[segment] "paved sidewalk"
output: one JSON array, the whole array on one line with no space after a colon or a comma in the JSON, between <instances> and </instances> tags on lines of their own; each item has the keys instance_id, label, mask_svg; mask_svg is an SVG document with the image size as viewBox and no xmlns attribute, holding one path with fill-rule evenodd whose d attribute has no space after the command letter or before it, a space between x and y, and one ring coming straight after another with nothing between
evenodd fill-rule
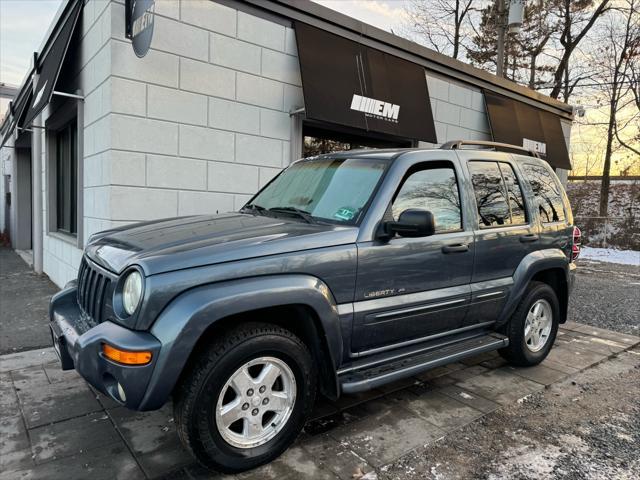
<instances>
[{"instance_id":1,"label":"paved sidewalk","mask_svg":"<svg viewBox=\"0 0 640 480\"><path fill-rule=\"evenodd\" d=\"M46 275L36 275L26 263L14 250L6 247L0 247L0 354L4 354L32 349L50 345L50 336L48 328L48 306L50 297L59 290L49 279Z\"/></svg>"},{"instance_id":2,"label":"paved sidewalk","mask_svg":"<svg viewBox=\"0 0 640 480\"><path fill-rule=\"evenodd\" d=\"M491 412L551 385L640 344L640 338L569 322L562 327L557 342L548 359L540 366L524 369L507 366L496 354L487 354L431 371L413 378L360 395L342 397L338 403L320 402L314 417L293 447L271 464L233 477L213 475L198 467L182 448L177 437L170 404L157 412L139 413L129 411L94 391L74 372L61 372L51 348L0 356L0 479L77 479L196 478L283 479L311 478L352 480L353 472L381 472L396 460L445 436Z\"/></svg>"}]
</instances>

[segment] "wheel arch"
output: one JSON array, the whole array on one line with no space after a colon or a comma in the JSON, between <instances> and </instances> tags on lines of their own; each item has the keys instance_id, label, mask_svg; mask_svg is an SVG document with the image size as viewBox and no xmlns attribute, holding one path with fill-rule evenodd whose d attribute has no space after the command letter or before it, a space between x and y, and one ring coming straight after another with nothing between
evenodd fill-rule
<instances>
[{"instance_id":1,"label":"wheel arch","mask_svg":"<svg viewBox=\"0 0 640 480\"><path fill-rule=\"evenodd\" d=\"M568 309L569 287L569 262L563 251L557 248L534 251L524 257L514 273L512 292L508 299L498 320L497 326L505 325L516 309L531 281L540 281L551 286L557 294L560 305L560 323L566 322Z\"/></svg>"},{"instance_id":2,"label":"wheel arch","mask_svg":"<svg viewBox=\"0 0 640 480\"><path fill-rule=\"evenodd\" d=\"M241 323L256 322L271 324L287 329L300 338L310 350L314 363L319 368L319 386L322 393L330 398L338 398L338 386L336 374L336 365L332 365L328 340L322 323L317 313L309 304L297 304L284 304L260 308L255 308L219 319L211 324L202 334L196 343L181 373L180 378L184 375L195 357L203 351L215 336L223 334L228 330Z\"/></svg>"},{"instance_id":3,"label":"wheel arch","mask_svg":"<svg viewBox=\"0 0 640 480\"><path fill-rule=\"evenodd\" d=\"M223 334L226 329L248 319L276 324L289 329L306 343L319 367L321 391L331 397L335 397L338 391L336 373L338 363L342 357L342 340L336 302L328 287L320 279L305 275L278 275L231 281L203 286L187 291L176 298L162 313L152 327L151 333L159 339L163 346L158 357L154 371L140 409L149 410L161 407L167 400L190 361L213 335ZM259 313L263 318L255 318Z\"/></svg>"},{"instance_id":4,"label":"wheel arch","mask_svg":"<svg viewBox=\"0 0 640 480\"><path fill-rule=\"evenodd\" d=\"M569 291L568 282L565 270L559 267L554 267L538 271L534 274L530 281L538 281L547 284L555 291L558 298L560 310L560 316L559 323L565 323L567 319Z\"/></svg>"}]
</instances>

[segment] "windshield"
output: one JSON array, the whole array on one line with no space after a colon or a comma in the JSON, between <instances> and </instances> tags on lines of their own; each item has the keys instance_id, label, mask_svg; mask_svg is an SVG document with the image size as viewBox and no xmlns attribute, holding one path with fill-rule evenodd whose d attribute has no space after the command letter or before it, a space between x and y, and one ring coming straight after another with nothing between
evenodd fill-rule
<instances>
[{"instance_id":1,"label":"windshield","mask_svg":"<svg viewBox=\"0 0 640 480\"><path fill-rule=\"evenodd\" d=\"M356 224L360 218L388 164L386 160L370 159L326 159L304 160L297 162L285 170L256 196L244 209L251 208L257 210L296 215L302 218L307 217L345 224Z\"/></svg>"}]
</instances>

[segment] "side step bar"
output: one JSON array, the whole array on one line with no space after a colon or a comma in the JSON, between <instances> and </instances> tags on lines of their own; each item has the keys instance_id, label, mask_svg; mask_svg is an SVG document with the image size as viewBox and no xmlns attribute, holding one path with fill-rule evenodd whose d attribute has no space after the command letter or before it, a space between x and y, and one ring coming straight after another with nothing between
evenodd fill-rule
<instances>
[{"instance_id":1,"label":"side step bar","mask_svg":"<svg viewBox=\"0 0 640 480\"><path fill-rule=\"evenodd\" d=\"M447 345L441 348L424 353L402 358L390 363L368 367L347 372L339 377L342 393L349 394L368 390L440 366L455 362L468 357L508 346L509 341L506 336L493 332L492 333Z\"/></svg>"}]
</instances>

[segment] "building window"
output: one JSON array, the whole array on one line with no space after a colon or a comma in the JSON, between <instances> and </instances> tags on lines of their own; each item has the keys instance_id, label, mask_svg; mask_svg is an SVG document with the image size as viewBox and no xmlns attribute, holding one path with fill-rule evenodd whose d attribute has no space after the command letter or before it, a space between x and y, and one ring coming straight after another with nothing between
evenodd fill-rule
<instances>
[{"instance_id":1,"label":"building window","mask_svg":"<svg viewBox=\"0 0 640 480\"><path fill-rule=\"evenodd\" d=\"M77 185L78 163L77 159L78 155L77 146L77 121L74 119L56 133L55 144L56 142L56 176L55 180L56 192L56 230L68 234L76 236L77 232Z\"/></svg>"},{"instance_id":2,"label":"building window","mask_svg":"<svg viewBox=\"0 0 640 480\"><path fill-rule=\"evenodd\" d=\"M408 139L392 138L388 136L383 136L375 137L371 134L365 135L359 134L350 129L327 129L316 126L305 124L303 128L303 147L302 151L303 157L309 157L324 154L329 154L334 152L365 148L369 149L390 148L406 148L414 146L414 142Z\"/></svg>"}]
</instances>

